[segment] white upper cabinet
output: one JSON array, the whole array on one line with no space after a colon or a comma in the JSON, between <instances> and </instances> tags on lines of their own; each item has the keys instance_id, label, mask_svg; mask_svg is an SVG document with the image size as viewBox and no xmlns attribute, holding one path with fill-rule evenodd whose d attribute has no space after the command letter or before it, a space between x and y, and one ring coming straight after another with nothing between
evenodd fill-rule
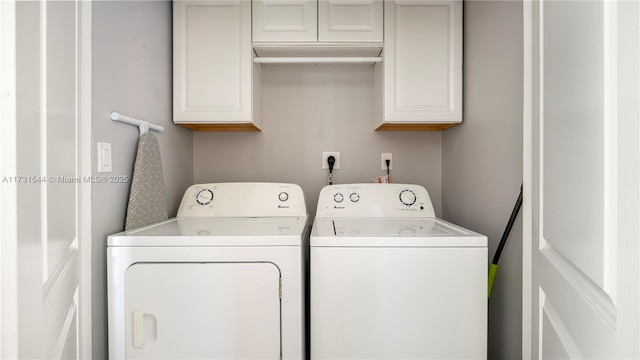
<instances>
[{"instance_id":1,"label":"white upper cabinet","mask_svg":"<svg viewBox=\"0 0 640 360\"><path fill-rule=\"evenodd\" d=\"M383 0L253 0L253 43L279 43L350 42L383 42Z\"/></svg>"},{"instance_id":2,"label":"white upper cabinet","mask_svg":"<svg viewBox=\"0 0 640 360\"><path fill-rule=\"evenodd\" d=\"M324 62L374 62L375 104L375 127L379 130L441 130L460 123L462 118L462 0L210 0L206 1L174 1L173 24L174 122L195 130L260 130L262 99L261 62Z\"/></svg>"},{"instance_id":3,"label":"white upper cabinet","mask_svg":"<svg viewBox=\"0 0 640 360\"><path fill-rule=\"evenodd\" d=\"M383 42L383 0L318 0L318 41L323 42Z\"/></svg>"},{"instance_id":4,"label":"white upper cabinet","mask_svg":"<svg viewBox=\"0 0 640 360\"><path fill-rule=\"evenodd\" d=\"M385 4L385 40L382 63L376 65L375 75L376 87L376 127L380 130L440 130L461 123L462 117L462 1L387 0Z\"/></svg>"},{"instance_id":5,"label":"white upper cabinet","mask_svg":"<svg viewBox=\"0 0 640 360\"><path fill-rule=\"evenodd\" d=\"M260 86L261 80L260 66L253 63L253 55L251 39L251 2L241 0L227 1L173 1L173 122L195 130L259 130L259 112L261 108Z\"/></svg>"},{"instance_id":6,"label":"white upper cabinet","mask_svg":"<svg viewBox=\"0 0 640 360\"><path fill-rule=\"evenodd\" d=\"M317 38L317 0L253 0L252 18L253 24L253 42L315 42Z\"/></svg>"}]
</instances>

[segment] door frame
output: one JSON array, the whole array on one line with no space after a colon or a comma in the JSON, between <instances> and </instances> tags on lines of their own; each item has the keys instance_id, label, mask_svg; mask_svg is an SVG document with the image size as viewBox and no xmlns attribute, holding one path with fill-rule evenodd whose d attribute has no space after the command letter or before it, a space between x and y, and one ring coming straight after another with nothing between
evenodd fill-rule
<instances>
[{"instance_id":1,"label":"door frame","mask_svg":"<svg viewBox=\"0 0 640 360\"><path fill-rule=\"evenodd\" d=\"M79 21L78 26L80 30L79 45L79 77L80 95L79 99L80 129L79 135L80 159L80 178L84 179L92 175L92 39L92 1L78 1L79 9ZM92 186L90 181L80 181L79 208L80 225L78 246L80 254L79 295L79 331L80 337L79 356L84 359L93 358L92 349L92 339L93 335L92 324L92 230L91 196Z\"/></svg>"},{"instance_id":2,"label":"door frame","mask_svg":"<svg viewBox=\"0 0 640 360\"><path fill-rule=\"evenodd\" d=\"M532 103L533 67L532 62L533 40L532 36L533 28L532 18L533 12L532 1L523 1L523 49L524 53L523 60L523 174L523 201L522 205L523 217L523 239L522 306L522 359L531 359L531 332L532 322L531 315L532 305L531 301L532 271L532 206L531 202L532 192L532 169L533 165L532 138Z\"/></svg>"},{"instance_id":3,"label":"door frame","mask_svg":"<svg viewBox=\"0 0 640 360\"><path fill-rule=\"evenodd\" d=\"M15 72L16 66L15 51L16 47L15 38L15 13L15 0L10 1L0 1L0 38L2 46L0 50L0 95L0 113L2 120L0 124L0 236L0 262L1 266L0 291L0 358L18 358L18 350L17 334L18 330L17 315L17 207L17 186L16 182L2 183L2 178L16 176L17 165L16 160L17 151L16 146L16 81Z\"/></svg>"},{"instance_id":4,"label":"door frame","mask_svg":"<svg viewBox=\"0 0 640 360\"><path fill-rule=\"evenodd\" d=\"M17 183L13 182L0 184L0 234L2 238L0 245L0 257L2 269L0 283L0 358L19 358L18 345L18 322L17 225ZM0 38L3 44L0 54L0 94L4 94L0 99L2 120L0 124L1 133L0 150L0 180L17 176L17 144L16 79L15 75L16 63L16 0L0 0ZM78 77L79 95L77 99L80 119L77 130L80 170L79 179L88 178L91 174L92 164L91 102L92 94L91 90L92 22L92 3L88 1L78 1L78 67L77 71ZM79 235L80 266L79 270L79 333L80 339L78 354L80 358L92 358L92 285L91 276L92 272L91 195L91 182L79 181L80 186L78 199Z\"/></svg>"}]
</instances>

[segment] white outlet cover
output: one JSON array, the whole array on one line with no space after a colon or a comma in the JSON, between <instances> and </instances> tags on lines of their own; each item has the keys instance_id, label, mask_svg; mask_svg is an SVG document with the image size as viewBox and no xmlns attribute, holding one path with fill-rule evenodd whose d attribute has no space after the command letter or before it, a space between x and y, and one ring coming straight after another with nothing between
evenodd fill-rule
<instances>
[{"instance_id":1,"label":"white outlet cover","mask_svg":"<svg viewBox=\"0 0 640 360\"><path fill-rule=\"evenodd\" d=\"M340 169L341 164L340 157L340 152L323 152L322 155L322 165L321 169L329 169L328 165L327 158L332 155L334 156L336 160L334 164L333 170L334 170Z\"/></svg>"},{"instance_id":2,"label":"white outlet cover","mask_svg":"<svg viewBox=\"0 0 640 360\"><path fill-rule=\"evenodd\" d=\"M393 166L392 153L381 153L381 170L387 171L386 162L387 159L391 160L389 170L393 170Z\"/></svg>"}]
</instances>

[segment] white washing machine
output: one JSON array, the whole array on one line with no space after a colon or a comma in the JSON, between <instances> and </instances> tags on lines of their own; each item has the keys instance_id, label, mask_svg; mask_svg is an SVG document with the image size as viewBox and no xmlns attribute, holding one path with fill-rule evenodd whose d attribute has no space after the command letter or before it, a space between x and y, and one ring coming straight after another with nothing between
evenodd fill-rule
<instances>
[{"instance_id":1,"label":"white washing machine","mask_svg":"<svg viewBox=\"0 0 640 360\"><path fill-rule=\"evenodd\" d=\"M401 184L351 184L328 186L322 189L310 240L311 252L311 320L311 359L486 359L487 325L487 237L436 218L428 192L422 186Z\"/></svg>"},{"instance_id":2,"label":"white washing machine","mask_svg":"<svg viewBox=\"0 0 640 360\"><path fill-rule=\"evenodd\" d=\"M301 359L304 355L304 306L305 258L308 254L308 238L307 213L302 189L298 185L270 183L217 183L191 186L184 195L176 218L138 229L109 236L107 252L108 280L108 314L109 358L114 359Z\"/></svg>"}]
</instances>

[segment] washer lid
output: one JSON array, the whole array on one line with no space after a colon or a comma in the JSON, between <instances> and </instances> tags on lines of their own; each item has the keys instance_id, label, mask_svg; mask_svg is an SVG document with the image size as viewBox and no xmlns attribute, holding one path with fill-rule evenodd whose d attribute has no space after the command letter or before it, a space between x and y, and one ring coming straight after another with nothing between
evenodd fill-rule
<instances>
[{"instance_id":1,"label":"washer lid","mask_svg":"<svg viewBox=\"0 0 640 360\"><path fill-rule=\"evenodd\" d=\"M380 219L368 218L316 218L311 235L310 246L315 247L329 246L334 247L352 247L356 246L371 247L487 247L487 237L437 218L384 218Z\"/></svg>"},{"instance_id":2,"label":"washer lid","mask_svg":"<svg viewBox=\"0 0 640 360\"><path fill-rule=\"evenodd\" d=\"M108 246L222 246L274 246L281 245L300 246L306 225L307 217L250 218L175 218L140 228L110 235L107 242Z\"/></svg>"}]
</instances>

